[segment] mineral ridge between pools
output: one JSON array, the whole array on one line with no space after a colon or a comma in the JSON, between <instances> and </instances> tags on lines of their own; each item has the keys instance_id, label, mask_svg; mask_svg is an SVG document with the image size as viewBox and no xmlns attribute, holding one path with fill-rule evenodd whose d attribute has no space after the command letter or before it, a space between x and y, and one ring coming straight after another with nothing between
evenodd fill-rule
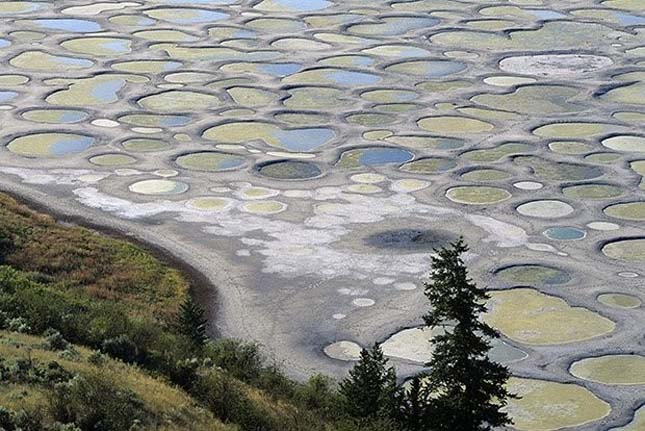
<instances>
[{"instance_id":1,"label":"mineral ridge between pools","mask_svg":"<svg viewBox=\"0 0 645 431\"><path fill-rule=\"evenodd\" d=\"M509 386L525 397L508 405L518 430L639 429L643 421L641 369L645 260L645 110L645 8L640 0L569 1L379 0L372 2L329 0L172 0L104 2L53 1L0 2L0 57L0 179L1 188L76 219L125 231L177 255L206 276L217 290L216 324L224 335L257 341L297 379L318 371L342 377L362 348L378 341L404 375L420 370L433 351L419 325L427 304L422 289L432 250L462 235L471 246L468 261L473 279L493 290L486 320L504 335L493 352L516 376Z\"/></svg>"}]
</instances>

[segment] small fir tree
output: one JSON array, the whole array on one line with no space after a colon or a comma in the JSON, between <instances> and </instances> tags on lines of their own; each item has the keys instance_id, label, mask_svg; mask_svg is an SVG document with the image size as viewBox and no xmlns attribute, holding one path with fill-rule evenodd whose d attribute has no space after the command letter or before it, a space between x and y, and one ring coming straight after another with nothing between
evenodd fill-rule
<instances>
[{"instance_id":1,"label":"small fir tree","mask_svg":"<svg viewBox=\"0 0 645 431\"><path fill-rule=\"evenodd\" d=\"M480 320L480 315L486 311L485 301L490 298L484 289L478 288L469 276L461 256L469 250L462 237L448 247L440 249L432 259L431 281L425 284L425 293L433 308L424 317L425 324L432 329L440 327L446 330L433 338L434 351L432 359L427 365L430 369L427 375L425 389L429 400L430 414L426 415L428 429L435 431L488 431L496 427L512 424L511 418L502 410L509 398L516 397L505 389L505 385L510 376L507 368L491 360L487 355L491 348L490 340L499 338L499 334L492 328Z\"/></svg>"},{"instance_id":2,"label":"small fir tree","mask_svg":"<svg viewBox=\"0 0 645 431\"><path fill-rule=\"evenodd\" d=\"M352 417L358 419L393 418L397 416L400 403L401 394L396 381L396 373L393 367L388 367L388 359L384 357L383 352L376 342L370 349L363 349L359 361L349 373L348 377L340 383L339 390L345 412Z\"/></svg>"},{"instance_id":3,"label":"small fir tree","mask_svg":"<svg viewBox=\"0 0 645 431\"><path fill-rule=\"evenodd\" d=\"M401 404L400 419L400 423L405 431L427 431L427 426L429 411L429 400L428 395L424 389L424 386L422 381L423 375L417 375L409 382L409 386L405 393Z\"/></svg>"},{"instance_id":4,"label":"small fir tree","mask_svg":"<svg viewBox=\"0 0 645 431\"><path fill-rule=\"evenodd\" d=\"M198 346L203 346L208 340L207 329L208 321L204 316L206 311L194 301L189 295L180 307L178 319L178 326L179 332L189 338Z\"/></svg>"}]
</instances>

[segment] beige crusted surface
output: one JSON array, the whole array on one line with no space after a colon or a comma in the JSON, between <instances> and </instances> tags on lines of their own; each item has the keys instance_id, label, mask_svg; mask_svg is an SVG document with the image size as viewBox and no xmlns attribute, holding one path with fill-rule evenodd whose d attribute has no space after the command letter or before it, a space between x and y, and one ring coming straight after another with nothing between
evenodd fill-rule
<instances>
[{"instance_id":1,"label":"beige crusted surface","mask_svg":"<svg viewBox=\"0 0 645 431\"><path fill-rule=\"evenodd\" d=\"M522 398L510 401L506 409L514 420L514 428L523 431L549 431L578 426L599 420L609 414L611 410L610 405L597 397L591 392L581 386L576 385L521 378L512 378L508 384L509 391L518 395Z\"/></svg>"},{"instance_id":2,"label":"beige crusted surface","mask_svg":"<svg viewBox=\"0 0 645 431\"><path fill-rule=\"evenodd\" d=\"M542 294L532 289L511 289L513 290L492 292L489 304L489 313L484 316L484 320L510 338L521 343L537 345L564 344L588 339L607 334L613 331L615 327L614 322L584 308L571 307L562 299Z\"/></svg>"},{"instance_id":3,"label":"beige crusted surface","mask_svg":"<svg viewBox=\"0 0 645 431\"><path fill-rule=\"evenodd\" d=\"M583 359L572 364L570 371L574 376L587 380L606 384L621 385L641 385L645 384L645 357L638 355L609 355L599 357Z\"/></svg>"}]
</instances>

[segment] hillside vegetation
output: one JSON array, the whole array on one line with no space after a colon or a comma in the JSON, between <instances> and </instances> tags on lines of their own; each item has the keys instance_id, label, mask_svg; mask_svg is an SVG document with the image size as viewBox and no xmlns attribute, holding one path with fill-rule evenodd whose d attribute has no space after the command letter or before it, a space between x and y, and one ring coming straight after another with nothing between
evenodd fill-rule
<instances>
[{"instance_id":1,"label":"hillside vegetation","mask_svg":"<svg viewBox=\"0 0 645 431\"><path fill-rule=\"evenodd\" d=\"M305 385L286 379L278 367L266 361L256 346L227 339L218 339L204 343L190 331L186 331L180 315L187 304L191 310L199 309L189 298L190 284L182 274L159 261L149 252L136 245L79 227L64 225L17 202L10 197L0 194L0 422L7 431L68 430L118 431L131 430L205 430L276 431L387 430L391 427L386 422L357 420L341 412L335 383L324 376L314 376Z\"/></svg>"}]
</instances>

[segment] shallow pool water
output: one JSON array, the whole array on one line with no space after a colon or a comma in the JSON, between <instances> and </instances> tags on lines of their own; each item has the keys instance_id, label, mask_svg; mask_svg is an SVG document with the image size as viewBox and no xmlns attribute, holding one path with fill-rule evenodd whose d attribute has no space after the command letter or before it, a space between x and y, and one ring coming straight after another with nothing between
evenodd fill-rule
<instances>
[{"instance_id":1,"label":"shallow pool water","mask_svg":"<svg viewBox=\"0 0 645 431\"><path fill-rule=\"evenodd\" d=\"M76 110L54 109L35 109L23 112L22 117L30 121L39 123L60 124L68 124L81 122L89 117L89 114L84 111Z\"/></svg>"},{"instance_id":2,"label":"shallow pool water","mask_svg":"<svg viewBox=\"0 0 645 431\"><path fill-rule=\"evenodd\" d=\"M71 70L76 70L87 69L93 66L94 62L88 59L69 56L55 55L39 51L25 51L11 59L9 63L13 66L20 69L36 71L54 71L61 72Z\"/></svg>"},{"instance_id":3,"label":"shallow pool water","mask_svg":"<svg viewBox=\"0 0 645 431\"><path fill-rule=\"evenodd\" d=\"M89 33L101 31L102 27L97 22L89 20L77 19L55 18L57 19L38 19L29 21L29 23L46 30L67 32L74 33Z\"/></svg>"},{"instance_id":4,"label":"shallow pool water","mask_svg":"<svg viewBox=\"0 0 645 431\"><path fill-rule=\"evenodd\" d=\"M310 162L285 160L269 163L258 167L258 173L263 176L280 180L301 180L314 178L322 175L322 170L318 165Z\"/></svg>"},{"instance_id":5,"label":"shallow pool water","mask_svg":"<svg viewBox=\"0 0 645 431\"><path fill-rule=\"evenodd\" d=\"M204 9L190 8L158 8L154 9L150 9L144 12L149 17L181 25L194 24L209 23L227 18L229 15L220 11Z\"/></svg>"},{"instance_id":6,"label":"shallow pool water","mask_svg":"<svg viewBox=\"0 0 645 431\"><path fill-rule=\"evenodd\" d=\"M214 172L236 169L242 166L247 162L245 158L237 155L219 152L201 152L197 153L191 153L180 156L175 160L176 164L185 169Z\"/></svg>"},{"instance_id":7,"label":"shallow pool water","mask_svg":"<svg viewBox=\"0 0 645 431\"><path fill-rule=\"evenodd\" d=\"M571 241L580 240L586 237L586 232L581 229L573 227L562 227L558 226L556 227L552 227L544 231L543 234L548 238L556 240L565 241Z\"/></svg>"},{"instance_id":8,"label":"shallow pool water","mask_svg":"<svg viewBox=\"0 0 645 431\"><path fill-rule=\"evenodd\" d=\"M77 134L53 132L31 134L15 138L6 147L12 152L19 155L29 157L60 157L70 154L82 152L91 146L95 141L93 137Z\"/></svg>"},{"instance_id":9,"label":"shallow pool water","mask_svg":"<svg viewBox=\"0 0 645 431\"><path fill-rule=\"evenodd\" d=\"M414 158L414 154L409 151L397 148L387 147L368 147L349 150L342 153L339 160L335 165L342 168L357 168L363 166L376 166L390 164L401 164Z\"/></svg>"},{"instance_id":10,"label":"shallow pool water","mask_svg":"<svg viewBox=\"0 0 645 431\"><path fill-rule=\"evenodd\" d=\"M239 122L227 123L207 129L203 134L204 138L218 142L227 143L245 144L255 141L261 141L268 145L298 152L307 151L314 151L330 141L336 136L332 129L319 127L315 128L306 128L284 129L277 125L259 121L257 122Z\"/></svg>"}]
</instances>

